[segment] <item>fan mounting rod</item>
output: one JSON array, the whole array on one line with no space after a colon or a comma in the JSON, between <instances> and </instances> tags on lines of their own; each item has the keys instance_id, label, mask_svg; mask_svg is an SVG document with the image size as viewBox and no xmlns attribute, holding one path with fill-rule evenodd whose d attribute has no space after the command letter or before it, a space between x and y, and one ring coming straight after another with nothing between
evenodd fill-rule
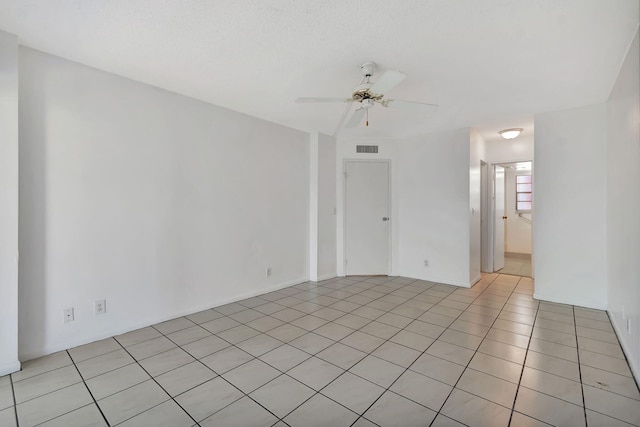
<instances>
[{"instance_id":1,"label":"fan mounting rod","mask_svg":"<svg viewBox=\"0 0 640 427\"><path fill-rule=\"evenodd\" d=\"M376 68L376 64L373 62L366 62L362 64L360 68L364 78L368 79L370 77L374 74Z\"/></svg>"}]
</instances>

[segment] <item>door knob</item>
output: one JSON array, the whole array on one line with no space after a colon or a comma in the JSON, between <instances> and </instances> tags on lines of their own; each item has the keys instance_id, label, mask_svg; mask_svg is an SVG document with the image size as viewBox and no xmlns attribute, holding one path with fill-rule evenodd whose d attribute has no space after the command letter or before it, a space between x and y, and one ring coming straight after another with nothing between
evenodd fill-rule
<instances>
[{"instance_id":1,"label":"door knob","mask_svg":"<svg viewBox=\"0 0 640 427\"><path fill-rule=\"evenodd\" d=\"M503 216L502 219L507 219L507 216Z\"/></svg>"},{"instance_id":2,"label":"door knob","mask_svg":"<svg viewBox=\"0 0 640 427\"><path fill-rule=\"evenodd\" d=\"M384 217L383 216L382 221L389 221L389 218L388 217Z\"/></svg>"}]
</instances>

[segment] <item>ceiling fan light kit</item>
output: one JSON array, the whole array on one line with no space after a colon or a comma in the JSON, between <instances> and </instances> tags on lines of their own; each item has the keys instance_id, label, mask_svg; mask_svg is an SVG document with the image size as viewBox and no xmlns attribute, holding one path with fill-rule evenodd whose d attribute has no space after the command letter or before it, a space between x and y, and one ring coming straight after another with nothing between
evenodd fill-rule
<instances>
[{"instance_id":1,"label":"ceiling fan light kit","mask_svg":"<svg viewBox=\"0 0 640 427\"><path fill-rule=\"evenodd\" d=\"M498 132L504 139L509 140L513 139L519 136L519 134L524 130L521 128L512 128L508 129L505 129Z\"/></svg>"},{"instance_id":2,"label":"ceiling fan light kit","mask_svg":"<svg viewBox=\"0 0 640 427\"><path fill-rule=\"evenodd\" d=\"M348 103L347 109L336 129L336 133L341 128L348 114L349 109L353 103L358 103L358 106L344 127L351 128L356 127L362 120L366 114L367 118L365 125L368 126L368 111L377 103L384 107L419 110L429 112L437 110L438 106L434 104L390 99L385 99L385 94L405 79L407 75L395 70L388 70L378 79L374 82L371 82L371 78L376 70L376 64L373 62L366 62L361 65L362 78L360 84L355 87L350 98L298 98L296 102L303 103L344 102Z\"/></svg>"}]
</instances>

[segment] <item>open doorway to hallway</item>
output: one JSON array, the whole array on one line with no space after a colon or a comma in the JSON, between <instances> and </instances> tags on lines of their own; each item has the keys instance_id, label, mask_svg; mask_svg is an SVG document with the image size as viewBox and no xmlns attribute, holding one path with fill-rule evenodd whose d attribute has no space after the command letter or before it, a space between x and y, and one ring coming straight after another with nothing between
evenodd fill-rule
<instances>
[{"instance_id":1,"label":"open doorway to hallway","mask_svg":"<svg viewBox=\"0 0 640 427\"><path fill-rule=\"evenodd\" d=\"M503 167L503 179L495 181L495 185L504 185L504 189L496 189L496 193L503 192L504 196L500 202L504 202L504 206L496 206L495 213L503 212L502 218L495 217L495 232L494 241L496 253L500 251L500 245L503 249L504 259L502 265L497 265L498 256L494 256L494 271L504 274L532 277L532 241L533 181L531 161L500 163L499 166ZM503 230L498 229L503 226Z\"/></svg>"}]
</instances>

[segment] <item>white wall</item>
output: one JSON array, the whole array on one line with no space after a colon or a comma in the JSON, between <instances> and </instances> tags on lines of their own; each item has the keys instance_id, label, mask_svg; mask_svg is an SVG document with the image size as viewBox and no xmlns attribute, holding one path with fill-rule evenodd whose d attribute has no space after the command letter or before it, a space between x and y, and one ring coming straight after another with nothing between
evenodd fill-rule
<instances>
[{"instance_id":1,"label":"white wall","mask_svg":"<svg viewBox=\"0 0 640 427\"><path fill-rule=\"evenodd\" d=\"M470 148L470 128L436 133L398 143L399 219L399 273L403 276L462 286L470 286L470 178L469 174ZM429 267L424 266L424 259L429 259Z\"/></svg>"},{"instance_id":2,"label":"white wall","mask_svg":"<svg viewBox=\"0 0 640 427\"><path fill-rule=\"evenodd\" d=\"M606 276L606 144L607 132L605 103L570 110L540 114L535 116L535 155L534 160L535 224L533 239L533 246L535 257L535 298L595 308L604 309L607 303Z\"/></svg>"},{"instance_id":3,"label":"white wall","mask_svg":"<svg viewBox=\"0 0 640 427\"><path fill-rule=\"evenodd\" d=\"M520 217L516 211L516 177L522 175L532 175L530 170L524 171L506 168L505 181L506 186L505 209L505 214L507 217L505 231L505 251L515 253L532 254L532 244L531 239L532 233L531 224ZM531 220L532 215L529 213L523 213L524 217Z\"/></svg>"},{"instance_id":4,"label":"white wall","mask_svg":"<svg viewBox=\"0 0 640 427\"><path fill-rule=\"evenodd\" d=\"M640 379L640 208L640 81L640 44L637 32L611 94L607 105L608 129L607 163L607 244L609 313L636 377ZM631 330L627 331L627 319L629 319Z\"/></svg>"},{"instance_id":5,"label":"white wall","mask_svg":"<svg viewBox=\"0 0 640 427\"><path fill-rule=\"evenodd\" d=\"M470 284L473 284L480 280L481 266L481 199L482 194L481 183L481 161L486 161L486 145L484 140L476 131L470 130L470 153L469 176L469 197L470 209L469 213L470 229L470 255L469 276Z\"/></svg>"},{"instance_id":6,"label":"white wall","mask_svg":"<svg viewBox=\"0 0 640 427\"><path fill-rule=\"evenodd\" d=\"M319 133L318 150L318 256L317 268L319 280L323 280L334 277L337 275L336 249L336 163L337 159L336 154L336 138Z\"/></svg>"},{"instance_id":7,"label":"white wall","mask_svg":"<svg viewBox=\"0 0 640 427\"><path fill-rule=\"evenodd\" d=\"M485 142L486 150L487 163L506 163L522 161L531 161L534 157L534 136L520 136L512 140L499 139L493 140L489 140Z\"/></svg>"},{"instance_id":8,"label":"white wall","mask_svg":"<svg viewBox=\"0 0 640 427\"><path fill-rule=\"evenodd\" d=\"M20 366L18 359L18 196L18 69L18 45L16 36L0 31L0 198L0 340L0 376L19 370Z\"/></svg>"},{"instance_id":9,"label":"white wall","mask_svg":"<svg viewBox=\"0 0 640 427\"><path fill-rule=\"evenodd\" d=\"M20 48L20 355L23 360L301 281L309 278L309 143L307 134L109 74L26 48ZM93 300L107 299L107 315L92 316ZM62 310L74 306L76 321L63 325ZM273 269L271 277L266 278L266 267Z\"/></svg>"},{"instance_id":10,"label":"white wall","mask_svg":"<svg viewBox=\"0 0 640 427\"><path fill-rule=\"evenodd\" d=\"M480 227L474 223L480 220L479 179L479 167L483 149L481 137L474 141L474 168L477 162L477 191L473 194L476 214L472 216L470 205L471 194L470 189L471 132L469 128L437 133L406 140L368 139L338 138L338 183L337 187L338 221L337 245L338 275L344 275L343 252L344 161L351 159L388 159L391 163L391 247L392 257L391 274L468 287L473 279L480 274L480 253L476 250L474 261L470 260L471 252L470 235L472 227ZM379 145L379 154L358 154L355 149L357 144ZM477 272L471 272L470 263L477 264ZM429 267L424 266L424 259L429 259ZM479 246L480 234L478 230L477 237Z\"/></svg>"}]
</instances>

